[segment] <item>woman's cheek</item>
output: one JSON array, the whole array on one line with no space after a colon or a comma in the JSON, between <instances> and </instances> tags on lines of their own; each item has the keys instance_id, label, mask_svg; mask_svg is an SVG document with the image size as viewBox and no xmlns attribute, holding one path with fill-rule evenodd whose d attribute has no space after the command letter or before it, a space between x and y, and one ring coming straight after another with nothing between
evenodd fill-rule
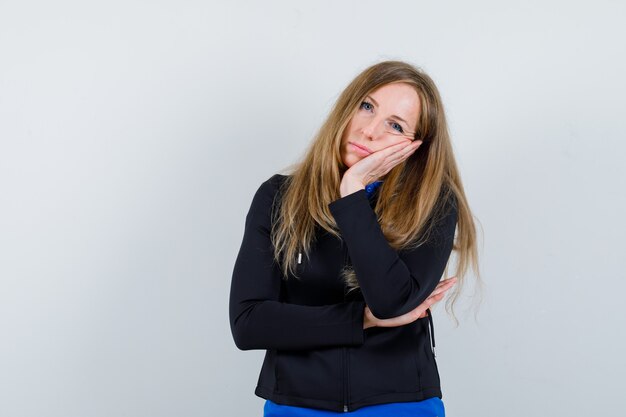
<instances>
[{"instance_id":1,"label":"woman's cheek","mask_svg":"<svg viewBox=\"0 0 626 417\"><path fill-rule=\"evenodd\" d=\"M362 159L359 155L355 155L354 153L350 152L344 152L342 159L344 163L348 168L350 167Z\"/></svg>"}]
</instances>

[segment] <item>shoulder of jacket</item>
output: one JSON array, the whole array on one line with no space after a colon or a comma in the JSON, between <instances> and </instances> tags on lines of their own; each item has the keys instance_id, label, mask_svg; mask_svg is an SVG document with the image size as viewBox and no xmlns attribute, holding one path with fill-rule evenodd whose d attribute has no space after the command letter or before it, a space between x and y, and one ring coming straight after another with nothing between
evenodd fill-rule
<instances>
[{"instance_id":1,"label":"shoulder of jacket","mask_svg":"<svg viewBox=\"0 0 626 417\"><path fill-rule=\"evenodd\" d=\"M275 195L282 187L291 176L279 174L274 174L260 185L259 190L263 192L268 194Z\"/></svg>"},{"instance_id":2,"label":"shoulder of jacket","mask_svg":"<svg viewBox=\"0 0 626 417\"><path fill-rule=\"evenodd\" d=\"M273 205L276 197L289 176L280 174L275 174L266 180L258 187L253 200L253 205L257 211L263 207L267 208Z\"/></svg>"},{"instance_id":3,"label":"shoulder of jacket","mask_svg":"<svg viewBox=\"0 0 626 417\"><path fill-rule=\"evenodd\" d=\"M273 174L266 182L272 185L273 187L278 188L284 184L287 180L291 178L291 176L289 175L277 174Z\"/></svg>"}]
</instances>

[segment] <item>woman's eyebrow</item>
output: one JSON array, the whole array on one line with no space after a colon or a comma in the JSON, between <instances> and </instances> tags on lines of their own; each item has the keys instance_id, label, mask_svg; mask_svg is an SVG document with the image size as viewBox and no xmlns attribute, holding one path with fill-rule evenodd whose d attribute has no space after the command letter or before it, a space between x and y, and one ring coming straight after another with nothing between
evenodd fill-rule
<instances>
[{"instance_id":1,"label":"woman's eyebrow","mask_svg":"<svg viewBox=\"0 0 626 417\"><path fill-rule=\"evenodd\" d=\"M379 106L377 102L374 98L369 95L365 97L369 99L378 107Z\"/></svg>"},{"instance_id":2,"label":"woman's eyebrow","mask_svg":"<svg viewBox=\"0 0 626 417\"><path fill-rule=\"evenodd\" d=\"M403 122L407 125L409 125L409 123L407 121L400 117L396 115L393 115L389 117L391 117ZM377 102L372 96L369 95L365 97L370 100L371 100L376 107L380 107L379 106Z\"/></svg>"}]
</instances>

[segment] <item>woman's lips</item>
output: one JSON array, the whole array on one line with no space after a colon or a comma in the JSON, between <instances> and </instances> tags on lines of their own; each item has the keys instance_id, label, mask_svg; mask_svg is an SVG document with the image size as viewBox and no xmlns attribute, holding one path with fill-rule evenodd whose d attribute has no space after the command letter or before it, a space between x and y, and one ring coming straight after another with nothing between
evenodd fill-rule
<instances>
[{"instance_id":1,"label":"woman's lips","mask_svg":"<svg viewBox=\"0 0 626 417\"><path fill-rule=\"evenodd\" d=\"M367 156L371 154L372 153L374 153L366 147L365 146L354 144L356 143L349 142L349 143L357 153L363 156Z\"/></svg>"}]
</instances>

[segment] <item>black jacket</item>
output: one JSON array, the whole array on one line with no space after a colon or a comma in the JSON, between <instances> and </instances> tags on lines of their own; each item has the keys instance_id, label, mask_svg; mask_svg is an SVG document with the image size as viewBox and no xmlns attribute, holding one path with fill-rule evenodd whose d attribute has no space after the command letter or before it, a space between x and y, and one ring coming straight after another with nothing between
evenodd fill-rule
<instances>
[{"instance_id":1,"label":"black jacket","mask_svg":"<svg viewBox=\"0 0 626 417\"><path fill-rule=\"evenodd\" d=\"M302 253L298 271L301 280L292 277L283 281L278 265L273 261L273 247L270 240L271 214L274 198L280 198L279 187L287 177L277 174L262 184L255 195L246 218L243 240L233 271L229 304L230 324L236 346L241 350L267 349L255 394L280 404L338 411L351 411L369 405L393 402L417 401L441 395L439 376L434 356L434 340L431 315L407 325L388 328L374 327L363 330L364 306L368 306L376 317L383 319L401 315L412 310L428 297L440 280L452 249L458 211L452 197L445 203L445 212L427 242L414 250L398 252L389 245L382 232L373 209L377 193L369 199L364 189L329 203L329 208L338 226L342 239L338 239L320 228L309 259ZM347 294L340 270L347 261L353 266L361 288Z\"/></svg>"}]
</instances>

